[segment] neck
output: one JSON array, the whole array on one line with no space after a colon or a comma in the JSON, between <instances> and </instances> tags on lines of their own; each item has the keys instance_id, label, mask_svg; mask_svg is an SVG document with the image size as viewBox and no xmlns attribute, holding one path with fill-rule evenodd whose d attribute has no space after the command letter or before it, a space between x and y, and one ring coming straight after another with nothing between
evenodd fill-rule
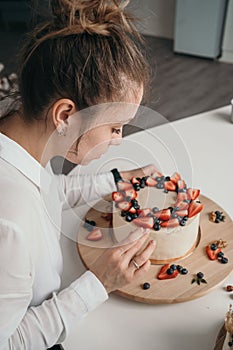
<instances>
[{"instance_id":1,"label":"neck","mask_svg":"<svg viewBox=\"0 0 233 350\"><path fill-rule=\"evenodd\" d=\"M50 134L46 127L45 120L36 121L32 123L25 122L23 118L17 114L12 116L1 121L0 126L0 132L1 132L11 139L16 142L22 147L44 167L49 159L49 156L45 159L42 160L42 155L47 143Z\"/></svg>"}]
</instances>

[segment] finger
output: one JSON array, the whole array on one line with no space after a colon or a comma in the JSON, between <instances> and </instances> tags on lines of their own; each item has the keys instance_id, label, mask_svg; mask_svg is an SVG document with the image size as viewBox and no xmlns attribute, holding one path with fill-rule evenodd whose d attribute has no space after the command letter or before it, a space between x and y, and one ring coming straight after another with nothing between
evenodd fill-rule
<instances>
[{"instance_id":1,"label":"finger","mask_svg":"<svg viewBox=\"0 0 233 350\"><path fill-rule=\"evenodd\" d=\"M140 269L149 259L155 248L156 244L157 243L153 240L150 240L149 242L139 255L136 256L136 258L134 254L129 261L129 266L134 270L136 269L137 271L137 265L138 265ZM134 262L133 264L132 258L136 263L136 265ZM134 249L131 249L131 253L133 250Z\"/></svg>"},{"instance_id":2,"label":"finger","mask_svg":"<svg viewBox=\"0 0 233 350\"><path fill-rule=\"evenodd\" d=\"M139 268L141 269L136 269L134 273L134 275L136 278L140 278L142 276L147 272L149 271L151 264L150 260L148 260Z\"/></svg>"},{"instance_id":3,"label":"finger","mask_svg":"<svg viewBox=\"0 0 233 350\"><path fill-rule=\"evenodd\" d=\"M145 236L148 237L150 230L146 229L144 229L140 227L130 233L128 237L124 240L119 243L119 244L112 249L117 250L119 250L120 253L123 254L127 251L133 246L135 245L135 243Z\"/></svg>"}]
</instances>

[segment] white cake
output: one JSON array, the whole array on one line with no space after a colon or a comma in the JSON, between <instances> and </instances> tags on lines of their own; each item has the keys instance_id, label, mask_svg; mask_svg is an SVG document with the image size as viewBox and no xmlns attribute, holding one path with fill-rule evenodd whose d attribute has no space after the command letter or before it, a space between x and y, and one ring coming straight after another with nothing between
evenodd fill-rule
<instances>
[{"instance_id":1,"label":"white cake","mask_svg":"<svg viewBox=\"0 0 233 350\"><path fill-rule=\"evenodd\" d=\"M175 227L169 227L171 221L172 224L172 217L164 223L162 220L161 225L166 224L168 227L162 227L157 231L151 227L150 237L156 240L156 248L151 258L152 263L163 263L170 262L181 259L190 254L194 250L198 240L200 212L187 219L187 220L184 226L179 225ZM157 207L160 209L172 207L174 208L177 202L177 192L173 191L166 193L163 190L147 186L139 191L137 194L137 200L140 205L140 209L145 208L152 208ZM132 220L131 222L127 222L125 218L121 214L122 209L115 208L113 212L113 225L115 238L119 243L127 238L130 232L136 229L139 224L135 225L138 219ZM186 204L188 209L189 204L185 202ZM199 199L196 197L195 202Z\"/></svg>"}]
</instances>

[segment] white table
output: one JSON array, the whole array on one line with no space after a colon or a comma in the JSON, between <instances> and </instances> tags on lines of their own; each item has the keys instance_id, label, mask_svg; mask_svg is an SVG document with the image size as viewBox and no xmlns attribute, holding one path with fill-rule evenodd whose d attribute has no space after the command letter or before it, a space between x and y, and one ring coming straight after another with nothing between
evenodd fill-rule
<instances>
[{"instance_id":1,"label":"white table","mask_svg":"<svg viewBox=\"0 0 233 350\"><path fill-rule=\"evenodd\" d=\"M93 350L117 350L121 349L136 350L198 350L212 350L216 336L223 322L229 304L233 302L233 295L225 291L224 287L228 284L233 284L233 275L232 275L213 291L205 296L185 303L157 305L150 305L134 302L112 294L107 302L91 313L78 324L74 326L74 330L63 344L66 350ZM107 154L90 166L90 169L98 167L102 170L111 169L114 165L121 168L128 163L119 159L119 154L123 154L128 157L135 142L145 148L141 155L136 148L137 157L131 162L138 161L140 166L155 161L170 175L176 165L190 186L201 188L201 193L209 197L220 205L233 218L233 126L230 122L230 105L222 108L153 128L148 131L130 135L118 149L112 148ZM62 236L62 247L64 255L64 263L63 286L67 285L85 270L77 254L75 242ZM153 161L150 153L144 151L150 148L156 135L156 143L160 138L161 149L156 146L156 155ZM174 156L169 145L169 139L173 140L171 146L176 154L178 160L174 162ZM166 151L172 160L166 163ZM118 155L118 160L114 161L110 160ZM185 147L182 151L182 139ZM168 149L164 150L166 144L168 145Z\"/></svg>"}]
</instances>

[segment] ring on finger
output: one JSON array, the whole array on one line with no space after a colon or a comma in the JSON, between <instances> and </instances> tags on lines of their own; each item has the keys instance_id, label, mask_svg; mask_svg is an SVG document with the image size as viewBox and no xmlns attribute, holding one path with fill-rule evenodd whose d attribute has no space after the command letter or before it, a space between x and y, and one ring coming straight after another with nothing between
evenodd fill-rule
<instances>
[{"instance_id":1,"label":"ring on finger","mask_svg":"<svg viewBox=\"0 0 233 350\"><path fill-rule=\"evenodd\" d=\"M133 259L131 260L133 264L137 270L141 268L140 267L137 262Z\"/></svg>"}]
</instances>

